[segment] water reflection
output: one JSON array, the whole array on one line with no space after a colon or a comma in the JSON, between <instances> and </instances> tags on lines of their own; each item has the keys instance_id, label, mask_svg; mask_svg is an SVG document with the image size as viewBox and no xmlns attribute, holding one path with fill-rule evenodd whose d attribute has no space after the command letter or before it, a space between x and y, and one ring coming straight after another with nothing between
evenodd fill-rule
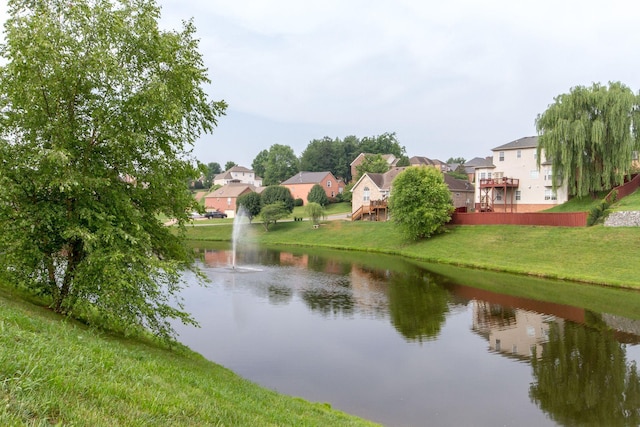
<instances>
[{"instance_id":1,"label":"water reflection","mask_svg":"<svg viewBox=\"0 0 640 427\"><path fill-rule=\"evenodd\" d=\"M628 363L624 345L616 341L612 331L597 331L572 322L554 322L549 324L548 337L540 356L532 358L532 368L535 381L530 388L530 395L533 401L556 421L562 425L624 426L640 426L640 382L635 362Z\"/></svg>"},{"instance_id":2,"label":"water reflection","mask_svg":"<svg viewBox=\"0 0 640 427\"><path fill-rule=\"evenodd\" d=\"M470 287L398 259L348 254L329 256L325 254L257 249L239 254L238 263L256 273L238 275L225 268L229 255L226 249L207 249L200 252L214 283L210 294L185 295L187 307L203 324L202 331L178 330L185 343L204 355L265 386L316 401L326 401L340 409L390 425L451 425L639 425L640 382L636 368L640 338L640 321L613 314L597 314L579 307L531 300ZM635 359L629 356L628 349L634 349Z\"/></svg>"},{"instance_id":3,"label":"water reflection","mask_svg":"<svg viewBox=\"0 0 640 427\"><path fill-rule=\"evenodd\" d=\"M422 341L436 338L440 332L443 323L449 310L450 295L445 288L438 284L436 278L426 272L417 270L404 275L395 274L390 277L388 289L389 307L392 325L409 341L423 342Z\"/></svg>"}]
</instances>

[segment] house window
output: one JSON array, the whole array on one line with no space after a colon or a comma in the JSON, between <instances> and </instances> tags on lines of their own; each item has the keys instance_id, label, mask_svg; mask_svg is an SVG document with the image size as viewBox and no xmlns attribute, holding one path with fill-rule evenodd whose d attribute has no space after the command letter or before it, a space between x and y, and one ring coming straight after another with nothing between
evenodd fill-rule
<instances>
[{"instance_id":1,"label":"house window","mask_svg":"<svg viewBox=\"0 0 640 427\"><path fill-rule=\"evenodd\" d=\"M486 174L485 172L481 172L480 175L480 179L484 179L486 178Z\"/></svg>"},{"instance_id":2,"label":"house window","mask_svg":"<svg viewBox=\"0 0 640 427\"><path fill-rule=\"evenodd\" d=\"M516 201L520 201L521 199L521 190L516 190L515 195L515 199Z\"/></svg>"},{"instance_id":3,"label":"house window","mask_svg":"<svg viewBox=\"0 0 640 427\"><path fill-rule=\"evenodd\" d=\"M496 200L498 201L502 201L503 199L503 191L500 189L499 188L496 192Z\"/></svg>"},{"instance_id":4,"label":"house window","mask_svg":"<svg viewBox=\"0 0 640 427\"><path fill-rule=\"evenodd\" d=\"M530 178L533 179L538 179L539 175L539 171L537 170L531 170L530 173Z\"/></svg>"},{"instance_id":5,"label":"house window","mask_svg":"<svg viewBox=\"0 0 640 427\"><path fill-rule=\"evenodd\" d=\"M331 182L329 179L326 184L328 186L326 187L331 187Z\"/></svg>"},{"instance_id":6,"label":"house window","mask_svg":"<svg viewBox=\"0 0 640 427\"><path fill-rule=\"evenodd\" d=\"M546 170L545 168L544 179L545 180L551 180L552 178L552 172L551 168L547 168Z\"/></svg>"},{"instance_id":7,"label":"house window","mask_svg":"<svg viewBox=\"0 0 640 427\"><path fill-rule=\"evenodd\" d=\"M232 201L231 197L228 197L227 199L227 203L230 208L231 205L231 199Z\"/></svg>"},{"instance_id":8,"label":"house window","mask_svg":"<svg viewBox=\"0 0 640 427\"><path fill-rule=\"evenodd\" d=\"M331 195L332 198L335 197L335 194L332 190Z\"/></svg>"},{"instance_id":9,"label":"house window","mask_svg":"<svg viewBox=\"0 0 640 427\"><path fill-rule=\"evenodd\" d=\"M363 200L364 202L368 202L370 199L370 191L369 187L365 187L363 191Z\"/></svg>"},{"instance_id":10,"label":"house window","mask_svg":"<svg viewBox=\"0 0 640 427\"><path fill-rule=\"evenodd\" d=\"M521 158L521 150L517 150L517 158Z\"/></svg>"},{"instance_id":11,"label":"house window","mask_svg":"<svg viewBox=\"0 0 640 427\"><path fill-rule=\"evenodd\" d=\"M500 151L502 152L499 152L499 161L504 161L504 151Z\"/></svg>"},{"instance_id":12,"label":"house window","mask_svg":"<svg viewBox=\"0 0 640 427\"><path fill-rule=\"evenodd\" d=\"M638 151L633 151L632 154L632 160L638 160L639 158Z\"/></svg>"},{"instance_id":13,"label":"house window","mask_svg":"<svg viewBox=\"0 0 640 427\"><path fill-rule=\"evenodd\" d=\"M545 200L557 200L557 196L556 192L551 189L545 189Z\"/></svg>"}]
</instances>

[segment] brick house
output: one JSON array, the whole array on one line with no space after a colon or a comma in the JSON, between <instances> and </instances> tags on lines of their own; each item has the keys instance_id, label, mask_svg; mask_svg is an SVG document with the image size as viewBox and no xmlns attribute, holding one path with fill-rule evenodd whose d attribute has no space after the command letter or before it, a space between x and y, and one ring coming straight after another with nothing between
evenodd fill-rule
<instances>
[{"instance_id":1,"label":"brick house","mask_svg":"<svg viewBox=\"0 0 640 427\"><path fill-rule=\"evenodd\" d=\"M308 203L307 197L312 187L317 184L321 185L324 190L327 197L334 198L344 190L344 181L337 179L330 171L316 172L303 172L298 173L280 184L289 189L294 199L302 199L304 204Z\"/></svg>"},{"instance_id":2,"label":"brick house","mask_svg":"<svg viewBox=\"0 0 640 427\"><path fill-rule=\"evenodd\" d=\"M234 217L237 207L237 201L238 197L251 192L255 192L257 188L252 185L240 183L230 183L222 187L207 194L204 199L204 206L206 211L212 211L217 210L226 213L230 219Z\"/></svg>"}]
</instances>

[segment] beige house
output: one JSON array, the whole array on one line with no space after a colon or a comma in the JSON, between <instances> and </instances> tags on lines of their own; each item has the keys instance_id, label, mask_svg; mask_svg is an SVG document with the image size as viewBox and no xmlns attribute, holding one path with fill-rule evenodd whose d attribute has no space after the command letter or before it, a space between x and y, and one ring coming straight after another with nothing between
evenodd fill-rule
<instances>
[{"instance_id":1,"label":"beige house","mask_svg":"<svg viewBox=\"0 0 640 427\"><path fill-rule=\"evenodd\" d=\"M351 220L363 219L378 220L387 220L389 216L387 202L391 189L391 185L393 180L398 174L406 169L406 167L395 167L384 173L365 173L354 185L351 190L352 194L352 209Z\"/></svg>"},{"instance_id":2,"label":"beige house","mask_svg":"<svg viewBox=\"0 0 640 427\"><path fill-rule=\"evenodd\" d=\"M230 183L206 195L204 201L204 206L206 211L212 211L217 210L226 213L229 218L234 218L237 207L237 198L248 193L257 191L255 186L249 184L235 183Z\"/></svg>"},{"instance_id":3,"label":"beige house","mask_svg":"<svg viewBox=\"0 0 640 427\"><path fill-rule=\"evenodd\" d=\"M242 166L234 166L228 170L215 176L213 182L214 185L219 185L223 186L232 183L238 183L249 184L258 187L262 187L262 177L256 176L254 171Z\"/></svg>"},{"instance_id":4,"label":"beige house","mask_svg":"<svg viewBox=\"0 0 640 427\"><path fill-rule=\"evenodd\" d=\"M497 147L493 149L492 162L475 168L475 207L477 211L514 212L534 212L544 210L568 201L568 193L566 183L554 190L552 180L552 163L544 160L538 168L537 161L537 153L538 139L536 135L519 139Z\"/></svg>"},{"instance_id":5,"label":"beige house","mask_svg":"<svg viewBox=\"0 0 640 427\"><path fill-rule=\"evenodd\" d=\"M344 191L344 182L338 179L329 171L321 172L300 172L280 184L289 189L294 199L302 199L304 204L308 203L307 197L313 186L317 184L323 188L327 197L334 198Z\"/></svg>"},{"instance_id":6,"label":"beige house","mask_svg":"<svg viewBox=\"0 0 640 427\"><path fill-rule=\"evenodd\" d=\"M352 220L364 219L375 220L387 220L389 216L387 201L392 189L392 185L393 179L401 172L408 168L406 167L395 167L385 173L365 173L356 183L352 188L352 211L351 216ZM444 173L444 180L450 190L453 205L457 208L469 208L473 205L474 189L474 185L463 179L457 179Z\"/></svg>"}]
</instances>

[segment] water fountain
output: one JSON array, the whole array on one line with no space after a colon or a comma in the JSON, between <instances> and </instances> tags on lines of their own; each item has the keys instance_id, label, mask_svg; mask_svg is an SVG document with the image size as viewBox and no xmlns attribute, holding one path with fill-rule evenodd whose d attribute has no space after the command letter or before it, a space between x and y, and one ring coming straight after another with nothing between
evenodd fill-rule
<instances>
[{"instance_id":1,"label":"water fountain","mask_svg":"<svg viewBox=\"0 0 640 427\"><path fill-rule=\"evenodd\" d=\"M236 261L237 247L243 232L245 224L248 224L248 217L243 207L240 207L234 219L232 233L232 264L231 266L234 270L236 267Z\"/></svg>"}]
</instances>

